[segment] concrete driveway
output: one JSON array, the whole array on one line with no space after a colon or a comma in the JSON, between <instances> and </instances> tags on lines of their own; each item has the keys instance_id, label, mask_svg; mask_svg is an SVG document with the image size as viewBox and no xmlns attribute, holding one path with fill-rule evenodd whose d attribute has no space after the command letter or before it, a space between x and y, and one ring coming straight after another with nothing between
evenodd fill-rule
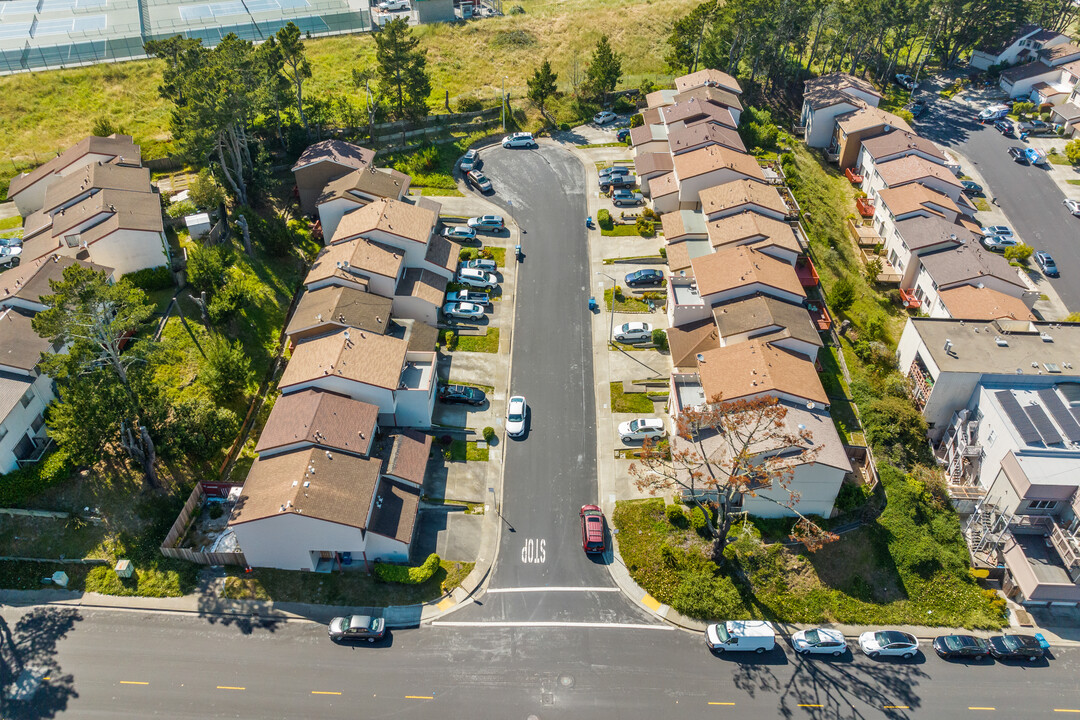
<instances>
[{"instance_id":1,"label":"concrete driveway","mask_svg":"<svg viewBox=\"0 0 1080 720\"><path fill-rule=\"evenodd\" d=\"M1023 144L1018 139L1005 137L991 125L981 126L974 118L979 108L1003 98L997 89L979 89L966 92L949 101L937 96L936 89L921 95L929 101L928 109L914 123L917 132L959 156L964 168L973 167L981 179L988 199L993 197L1018 236L1037 250L1047 250L1056 260L1061 272L1061 278L1045 278L1042 282L1052 287L1069 311L1080 311L1080 284L1076 280L1080 270L1080 220L1069 215L1062 204L1064 194L1045 168L1015 163L1007 152L1010 146ZM979 216L983 224L994 224Z\"/></svg>"}]
</instances>

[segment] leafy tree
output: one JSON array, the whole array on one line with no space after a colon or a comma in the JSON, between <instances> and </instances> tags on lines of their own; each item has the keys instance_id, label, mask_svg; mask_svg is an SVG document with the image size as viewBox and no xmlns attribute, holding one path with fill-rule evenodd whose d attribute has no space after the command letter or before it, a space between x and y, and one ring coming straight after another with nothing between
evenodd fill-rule
<instances>
[{"instance_id":1,"label":"leafy tree","mask_svg":"<svg viewBox=\"0 0 1080 720\"><path fill-rule=\"evenodd\" d=\"M718 563L722 560L732 523L739 512L731 509L742 496L761 498L795 513L799 519L792 532L792 539L802 542L811 551L836 538L798 511L799 493L790 486L797 465L813 462L820 450L808 430L790 431L784 421L789 410L774 397L729 401L715 397L703 409L684 412L676 420L676 436L668 452L662 452L646 441L640 464L634 463L629 470L638 489L652 494L676 491L692 506L691 522L697 511L702 514L707 532L712 538L712 559Z\"/></svg>"},{"instance_id":2,"label":"leafy tree","mask_svg":"<svg viewBox=\"0 0 1080 720\"><path fill-rule=\"evenodd\" d=\"M207 386L215 400L219 402L230 402L246 389L252 377L251 362L239 341L229 341L225 339L219 339L206 346L206 360L199 373L199 380Z\"/></svg>"},{"instance_id":3,"label":"leafy tree","mask_svg":"<svg viewBox=\"0 0 1080 720\"><path fill-rule=\"evenodd\" d=\"M553 72L549 61L544 60L542 64L535 70L532 77L528 79L528 97L538 108L544 115L546 100L557 92L557 74Z\"/></svg>"},{"instance_id":4,"label":"leafy tree","mask_svg":"<svg viewBox=\"0 0 1080 720\"><path fill-rule=\"evenodd\" d=\"M1026 263L1034 251L1030 245L1024 244L1019 244L1013 246L1007 247L1004 252L1004 257L1008 260Z\"/></svg>"},{"instance_id":5,"label":"leafy tree","mask_svg":"<svg viewBox=\"0 0 1080 720\"><path fill-rule=\"evenodd\" d=\"M669 69L678 74L686 72L691 73L696 70L702 42L711 17L716 12L719 3L715 0L709 0L697 6L687 15L675 22L666 42L670 50L664 59Z\"/></svg>"},{"instance_id":6,"label":"leafy tree","mask_svg":"<svg viewBox=\"0 0 1080 720\"><path fill-rule=\"evenodd\" d=\"M1080 165L1080 139L1075 139L1068 142L1064 148L1066 157L1072 165Z\"/></svg>"},{"instance_id":7,"label":"leafy tree","mask_svg":"<svg viewBox=\"0 0 1080 720\"><path fill-rule=\"evenodd\" d=\"M600 97L606 102L608 94L614 91L622 76L622 60L619 54L612 49L607 35L603 35L597 43L592 55L590 63L586 72L587 86L592 94Z\"/></svg>"},{"instance_id":8,"label":"leafy tree","mask_svg":"<svg viewBox=\"0 0 1080 720\"><path fill-rule=\"evenodd\" d=\"M180 105L184 104L186 87L189 87L187 75L201 64L201 60L206 49L202 47L200 38L187 38L180 34L160 40L152 40L145 43L144 48L147 54L164 60L166 64L162 84L159 88L160 95Z\"/></svg>"},{"instance_id":9,"label":"leafy tree","mask_svg":"<svg viewBox=\"0 0 1080 720\"><path fill-rule=\"evenodd\" d=\"M126 134L123 128L113 123L111 119L105 116L100 116L95 121L91 130L92 135L100 137L107 137L114 134Z\"/></svg>"},{"instance_id":10,"label":"leafy tree","mask_svg":"<svg viewBox=\"0 0 1080 720\"><path fill-rule=\"evenodd\" d=\"M218 406L204 396L193 395L179 400L174 406L170 428L179 450L193 457L203 460L211 460L239 431L240 419L234 411Z\"/></svg>"},{"instance_id":11,"label":"leafy tree","mask_svg":"<svg viewBox=\"0 0 1080 720\"><path fill-rule=\"evenodd\" d=\"M405 19L399 18L386 23L374 36L376 44L376 57L380 96L389 99L391 119L416 121L429 114L427 99L431 92L431 83L426 68L426 50L419 47L419 40L414 36ZM404 143L404 128L401 136Z\"/></svg>"},{"instance_id":12,"label":"leafy tree","mask_svg":"<svg viewBox=\"0 0 1080 720\"><path fill-rule=\"evenodd\" d=\"M845 276L838 279L829 295L829 304L836 310L841 311L845 310L851 306L855 299L855 285L849 277Z\"/></svg>"},{"instance_id":13,"label":"leafy tree","mask_svg":"<svg viewBox=\"0 0 1080 720\"><path fill-rule=\"evenodd\" d=\"M208 169L203 168L189 184L189 198L196 207L204 209L215 209L226 200L224 189L221 185L213 176Z\"/></svg>"},{"instance_id":14,"label":"leafy tree","mask_svg":"<svg viewBox=\"0 0 1080 720\"><path fill-rule=\"evenodd\" d=\"M196 290L214 293L223 288L226 284L228 266L231 260L231 251L227 246L221 245L213 246L198 246L192 249L188 256L187 277L188 281Z\"/></svg>"},{"instance_id":15,"label":"leafy tree","mask_svg":"<svg viewBox=\"0 0 1080 720\"><path fill-rule=\"evenodd\" d=\"M289 22L286 26L280 29L276 35L279 53L283 61L282 70L283 74L295 85L297 110L305 132L309 132L308 123L304 110L303 89L304 80L311 77L311 68L306 56L300 29L293 22Z\"/></svg>"},{"instance_id":16,"label":"leafy tree","mask_svg":"<svg viewBox=\"0 0 1080 720\"><path fill-rule=\"evenodd\" d=\"M61 393L61 404L68 401L89 401L89 406L71 410L70 415L88 419L90 408L103 413L91 423L118 424L119 441L130 457L141 465L148 486L160 488L155 466L156 448L150 433L149 409L138 395L130 371L133 365L143 360L138 351L121 352L122 345L151 317L153 310L144 293L125 279L110 284L104 273L79 265L65 267L61 281L51 281L52 294L41 297L47 309L37 314L32 321L33 328L40 335L68 349L64 354L46 354L42 363L44 371L63 385L73 389L67 394Z\"/></svg>"}]
</instances>

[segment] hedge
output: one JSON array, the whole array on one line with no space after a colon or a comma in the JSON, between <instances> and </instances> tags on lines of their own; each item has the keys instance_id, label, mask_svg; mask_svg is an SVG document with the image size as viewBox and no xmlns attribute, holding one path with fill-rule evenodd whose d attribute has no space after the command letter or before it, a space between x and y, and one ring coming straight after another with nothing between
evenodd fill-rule
<instances>
[{"instance_id":1,"label":"hedge","mask_svg":"<svg viewBox=\"0 0 1080 720\"><path fill-rule=\"evenodd\" d=\"M24 503L30 498L69 478L74 468L66 451L59 448L45 455L39 462L12 471L0 477L0 507L16 507Z\"/></svg>"},{"instance_id":2,"label":"hedge","mask_svg":"<svg viewBox=\"0 0 1080 720\"><path fill-rule=\"evenodd\" d=\"M412 567L375 562L375 575L382 581L411 585L421 584L432 578L440 566L440 558L436 553L432 553L420 567Z\"/></svg>"},{"instance_id":3,"label":"hedge","mask_svg":"<svg viewBox=\"0 0 1080 720\"><path fill-rule=\"evenodd\" d=\"M174 286L173 276L168 266L163 265L152 268L146 268L124 275L134 286L148 292L168 289Z\"/></svg>"}]
</instances>

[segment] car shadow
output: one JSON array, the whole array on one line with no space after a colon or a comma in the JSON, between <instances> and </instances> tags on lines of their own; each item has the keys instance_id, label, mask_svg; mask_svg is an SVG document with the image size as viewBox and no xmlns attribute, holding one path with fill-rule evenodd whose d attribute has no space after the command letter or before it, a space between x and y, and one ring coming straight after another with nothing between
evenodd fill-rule
<instances>
[{"instance_id":1,"label":"car shadow","mask_svg":"<svg viewBox=\"0 0 1080 720\"><path fill-rule=\"evenodd\" d=\"M854 662L854 655L849 649L838 656L822 654L811 654L803 655L793 651L797 660L816 663L825 663L833 665L845 665Z\"/></svg>"},{"instance_id":2,"label":"car shadow","mask_svg":"<svg viewBox=\"0 0 1080 720\"><path fill-rule=\"evenodd\" d=\"M753 666L760 667L789 665L789 660L786 653L781 645L777 644L773 649L762 653L741 651L733 652L728 652L716 650L706 647L709 653L715 658L729 661L740 666Z\"/></svg>"},{"instance_id":3,"label":"car shadow","mask_svg":"<svg viewBox=\"0 0 1080 720\"><path fill-rule=\"evenodd\" d=\"M331 643L343 649L359 650L380 649L387 649L392 647L394 634L391 630L387 630L385 636L381 639L374 642L368 642L363 640L357 641L339 641L331 640Z\"/></svg>"},{"instance_id":4,"label":"car shadow","mask_svg":"<svg viewBox=\"0 0 1080 720\"><path fill-rule=\"evenodd\" d=\"M926 656L922 651L918 651L912 658L905 658L897 656L880 656L873 658L867 656L867 660L874 663L901 665L922 665L926 663Z\"/></svg>"}]
</instances>

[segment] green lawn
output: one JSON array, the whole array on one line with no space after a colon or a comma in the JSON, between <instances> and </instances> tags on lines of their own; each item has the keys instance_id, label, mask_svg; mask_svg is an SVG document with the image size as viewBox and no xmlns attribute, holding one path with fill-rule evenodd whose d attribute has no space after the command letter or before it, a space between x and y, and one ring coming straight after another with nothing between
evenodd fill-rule
<instances>
[{"instance_id":1,"label":"green lawn","mask_svg":"<svg viewBox=\"0 0 1080 720\"><path fill-rule=\"evenodd\" d=\"M479 336L461 335L451 330L447 330L440 334L440 345L446 348L450 344L451 351L474 352L497 353L499 348L500 334L499 328L489 328L485 334Z\"/></svg>"},{"instance_id":2,"label":"green lawn","mask_svg":"<svg viewBox=\"0 0 1080 720\"><path fill-rule=\"evenodd\" d=\"M647 312L649 309L647 303L642 299L632 296L624 295L620 293L615 299L615 312ZM612 308L612 289L609 288L604 291L604 303L609 312Z\"/></svg>"},{"instance_id":3,"label":"green lawn","mask_svg":"<svg viewBox=\"0 0 1080 720\"><path fill-rule=\"evenodd\" d=\"M460 584L474 567L474 563L461 563L442 561L439 569L431 579L419 585L390 584L382 582L360 570L328 574L308 573L260 568L249 576L237 576L235 570L230 570L230 577L226 578L224 596L233 599L250 599L319 604L381 607L417 604L433 600L449 592Z\"/></svg>"},{"instance_id":4,"label":"green lawn","mask_svg":"<svg viewBox=\"0 0 1080 720\"><path fill-rule=\"evenodd\" d=\"M978 211L983 212L990 212L990 204L986 198L977 197L972 199L973 203Z\"/></svg>"},{"instance_id":5,"label":"green lawn","mask_svg":"<svg viewBox=\"0 0 1080 720\"><path fill-rule=\"evenodd\" d=\"M1048 153L1047 156L1048 160L1051 164L1065 166L1071 166L1072 164L1064 154L1058 153Z\"/></svg>"},{"instance_id":6,"label":"green lawn","mask_svg":"<svg viewBox=\"0 0 1080 720\"><path fill-rule=\"evenodd\" d=\"M463 248L460 252L459 257L461 261L473 260L479 257L486 257L495 260L497 267L505 267L506 248L489 246L484 246L480 248Z\"/></svg>"},{"instance_id":7,"label":"green lawn","mask_svg":"<svg viewBox=\"0 0 1080 720\"><path fill-rule=\"evenodd\" d=\"M476 441L453 440L450 447L450 460L453 462L465 462L472 461L487 462L489 458L489 452L488 448L479 448Z\"/></svg>"},{"instance_id":8,"label":"green lawn","mask_svg":"<svg viewBox=\"0 0 1080 720\"><path fill-rule=\"evenodd\" d=\"M1080 185L1080 180L1073 179L1069 179L1068 178L1067 183L1073 185Z\"/></svg>"},{"instance_id":9,"label":"green lawn","mask_svg":"<svg viewBox=\"0 0 1080 720\"><path fill-rule=\"evenodd\" d=\"M421 195L426 196L464 197L464 194L455 188L420 187Z\"/></svg>"},{"instance_id":10,"label":"green lawn","mask_svg":"<svg viewBox=\"0 0 1080 720\"><path fill-rule=\"evenodd\" d=\"M656 408L646 393L623 393L623 382L610 382L610 406L612 412L625 413L637 413L652 414Z\"/></svg>"},{"instance_id":11,"label":"green lawn","mask_svg":"<svg viewBox=\"0 0 1080 720\"><path fill-rule=\"evenodd\" d=\"M601 229L602 236L612 237L635 236L640 236L636 225L614 225L612 229Z\"/></svg>"},{"instance_id":12,"label":"green lawn","mask_svg":"<svg viewBox=\"0 0 1080 720\"><path fill-rule=\"evenodd\" d=\"M0 220L0 231L4 231L22 228L22 219L18 214L16 216Z\"/></svg>"}]
</instances>

